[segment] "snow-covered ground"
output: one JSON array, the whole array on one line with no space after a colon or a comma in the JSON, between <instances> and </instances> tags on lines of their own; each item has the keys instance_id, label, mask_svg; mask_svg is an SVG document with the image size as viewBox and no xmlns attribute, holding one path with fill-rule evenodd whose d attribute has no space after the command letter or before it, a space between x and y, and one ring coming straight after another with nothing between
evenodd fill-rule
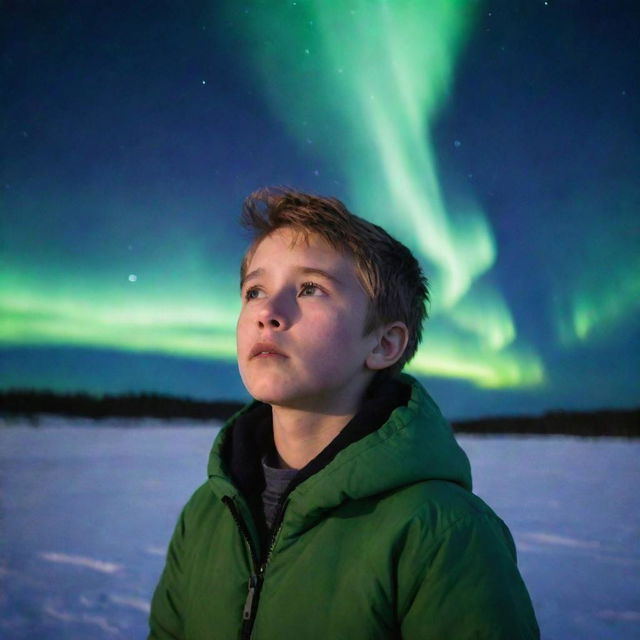
<instances>
[{"instance_id":1,"label":"snow-covered ground","mask_svg":"<svg viewBox=\"0 0 640 640\"><path fill-rule=\"evenodd\" d=\"M179 424L151 428L151 424L130 429L103 422L78 428L47 419L38 429L19 425L0 430L0 637L10 639L68 640L145 638L149 598L162 567L165 547L180 509L194 488L204 480L207 455L217 429ZM502 437L460 437L472 461L476 490L510 526L517 542L521 570L532 596L545 640L628 640L640 637L640 442L612 439L589 440L560 437Z\"/></svg>"}]
</instances>

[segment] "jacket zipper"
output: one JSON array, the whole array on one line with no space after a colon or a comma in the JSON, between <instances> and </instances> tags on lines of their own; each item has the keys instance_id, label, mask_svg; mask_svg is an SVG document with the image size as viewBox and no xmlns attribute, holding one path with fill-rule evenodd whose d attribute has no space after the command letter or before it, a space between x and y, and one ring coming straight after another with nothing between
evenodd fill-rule
<instances>
[{"instance_id":1,"label":"jacket zipper","mask_svg":"<svg viewBox=\"0 0 640 640\"><path fill-rule=\"evenodd\" d=\"M222 501L229 509L235 522L249 549L253 565L253 572L249 579L247 596L244 604L240 640L249 640L257 612L257 608L261 589L264 579L264 572L272 554L277 536L280 530L284 514L284 505L281 506L276 519L272 528L266 555L261 564L253 545L248 528L241 516L233 499L229 496L223 496Z\"/></svg>"}]
</instances>

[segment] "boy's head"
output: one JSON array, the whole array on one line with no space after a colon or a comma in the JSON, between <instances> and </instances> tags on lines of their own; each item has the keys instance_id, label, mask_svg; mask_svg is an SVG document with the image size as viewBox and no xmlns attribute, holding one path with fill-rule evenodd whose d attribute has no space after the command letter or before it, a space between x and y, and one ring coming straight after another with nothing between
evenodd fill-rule
<instances>
[{"instance_id":1,"label":"boy's head","mask_svg":"<svg viewBox=\"0 0 640 640\"><path fill-rule=\"evenodd\" d=\"M250 262L261 242L268 236L279 230L290 229L296 238L308 241L309 237L318 236L334 249L353 260L356 276L368 299L368 308L362 332L365 336L378 327L399 321L407 327L407 344L401 356L387 371L392 375L400 371L416 352L422 333L422 323L427 316L426 305L429 299L427 281L417 261L408 248L390 236L384 229L354 215L337 199L307 194L287 188L257 190L246 199L243 207L242 224L253 232L253 241L242 262L241 269L241 283L245 280Z\"/></svg>"}]
</instances>

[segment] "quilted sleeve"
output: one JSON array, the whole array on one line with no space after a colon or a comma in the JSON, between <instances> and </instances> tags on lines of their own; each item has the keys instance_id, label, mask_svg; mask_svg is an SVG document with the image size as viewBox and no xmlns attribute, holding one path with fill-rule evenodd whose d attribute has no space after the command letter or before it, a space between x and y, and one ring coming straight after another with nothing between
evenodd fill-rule
<instances>
[{"instance_id":1,"label":"quilted sleeve","mask_svg":"<svg viewBox=\"0 0 640 640\"><path fill-rule=\"evenodd\" d=\"M183 510L179 518L169 545L164 569L152 599L149 623L150 632L147 640L180 640L184 638L182 614L183 610L183 591L182 586L184 571L185 510Z\"/></svg>"},{"instance_id":2,"label":"quilted sleeve","mask_svg":"<svg viewBox=\"0 0 640 640\"><path fill-rule=\"evenodd\" d=\"M540 634L529 594L517 568L515 548L512 537L506 526L497 516L486 513L473 513L459 519L436 537L425 532L423 523L414 523L398 565L398 610L402 639L407 640L539 640Z\"/></svg>"}]
</instances>

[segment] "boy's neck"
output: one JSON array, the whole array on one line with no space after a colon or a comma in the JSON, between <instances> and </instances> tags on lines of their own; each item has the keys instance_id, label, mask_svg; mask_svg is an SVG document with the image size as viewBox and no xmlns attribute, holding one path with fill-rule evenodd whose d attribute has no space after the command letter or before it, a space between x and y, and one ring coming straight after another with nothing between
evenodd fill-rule
<instances>
[{"instance_id":1,"label":"boy's neck","mask_svg":"<svg viewBox=\"0 0 640 640\"><path fill-rule=\"evenodd\" d=\"M333 415L321 414L283 407L272 406L273 426L273 435L279 466L283 468L301 469L319 454L342 430L349 422L356 413L356 409L343 414Z\"/></svg>"}]
</instances>

